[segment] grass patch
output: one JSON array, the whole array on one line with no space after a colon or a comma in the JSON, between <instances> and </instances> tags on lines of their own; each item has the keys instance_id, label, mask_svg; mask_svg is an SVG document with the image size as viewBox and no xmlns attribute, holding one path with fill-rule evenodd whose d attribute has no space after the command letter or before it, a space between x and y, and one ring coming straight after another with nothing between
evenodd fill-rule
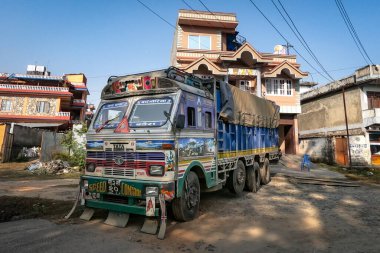
<instances>
[{"instance_id":1,"label":"grass patch","mask_svg":"<svg viewBox=\"0 0 380 253\"><path fill-rule=\"evenodd\" d=\"M344 168L344 167L328 165L322 163L317 165L320 167L323 167L333 171L338 172L345 175L348 178L352 180L365 182L370 183L380 184L380 169L376 168Z\"/></svg>"},{"instance_id":2,"label":"grass patch","mask_svg":"<svg viewBox=\"0 0 380 253\"><path fill-rule=\"evenodd\" d=\"M44 218L58 221L62 219L71 209L73 205L74 201L62 201L52 200L37 198L17 197L9 196L0 196L0 223L15 220L34 218ZM72 217L78 217L82 211L81 207L76 209Z\"/></svg>"},{"instance_id":3,"label":"grass patch","mask_svg":"<svg viewBox=\"0 0 380 253\"><path fill-rule=\"evenodd\" d=\"M0 180L2 181L17 180L27 180L34 179L38 180L59 179L79 179L81 172L77 172L59 175L43 174L40 175L32 173L24 169L31 163L29 162L23 162L19 163L15 162L10 162L12 163L0 163Z\"/></svg>"}]
</instances>

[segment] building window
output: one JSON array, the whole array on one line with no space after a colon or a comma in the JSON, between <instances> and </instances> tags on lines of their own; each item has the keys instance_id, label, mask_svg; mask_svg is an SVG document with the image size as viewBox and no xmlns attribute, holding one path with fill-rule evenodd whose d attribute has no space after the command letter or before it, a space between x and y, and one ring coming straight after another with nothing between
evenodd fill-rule
<instances>
[{"instance_id":1,"label":"building window","mask_svg":"<svg viewBox=\"0 0 380 253\"><path fill-rule=\"evenodd\" d=\"M212 116L211 112L205 112L205 128L208 129L212 128Z\"/></svg>"},{"instance_id":2,"label":"building window","mask_svg":"<svg viewBox=\"0 0 380 253\"><path fill-rule=\"evenodd\" d=\"M380 108L380 92L367 92L368 104L368 109L379 108Z\"/></svg>"},{"instance_id":3,"label":"building window","mask_svg":"<svg viewBox=\"0 0 380 253\"><path fill-rule=\"evenodd\" d=\"M188 46L189 44L189 49L198 49L211 50L211 36L195 35L189 35L189 41Z\"/></svg>"},{"instance_id":4,"label":"building window","mask_svg":"<svg viewBox=\"0 0 380 253\"><path fill-rule=\"evenodd\" d=\"M46 101L38 101L37 104L37 112L40 113L49 113L50 107L50 103Z\"/></svg>"},{"instance_id":5,"label":"building window","mask_svg":"<svg viewBox=\"0 0 380 253\"><path fill-rule=\"evenodd\" d=\"M1 102L1 111L11 111L12 107L12 102L11 100L3 99Z\"/></svg>"},{"instance_id":6,"label":"building window","mask_svg":"<svg viewBox=\"0 0 380 253\"><path fill-rule=\"evenodd\" d=\"M195 121L195 108L191 107L188 107L187 110L187 125L191 127L195 127L196 126Z\"/></svg>"},{"instance_id":7,"label":"building window","mask_svg":"<svg viewBox=\"0 0 380 253\"><path fill-rule=\"evenodd\" d=\"M239 88L244 91L249 91L250 89L250 81L246 80L240 80L239 83Z\"/></svg>"},{"instance_id":8,"label":"building window","mask_svg":"<svg viewBox=\"0 0 380 253\"><path fill-rule=\"evenodd\" d=\"M266 94L268 95L272 95L291 96L292 94L292 81L288 79L266 79Z\"/></svg>"}]
</instances>

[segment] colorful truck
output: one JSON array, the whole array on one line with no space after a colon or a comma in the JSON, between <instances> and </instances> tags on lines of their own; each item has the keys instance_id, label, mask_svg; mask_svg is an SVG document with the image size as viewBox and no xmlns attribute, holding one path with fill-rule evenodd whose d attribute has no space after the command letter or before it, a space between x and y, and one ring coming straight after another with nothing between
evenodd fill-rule
<instances>
[{"instance_id":1,"label":"colorful truck","mask_svg":"<svg viewBox=\"0 0 380 253\"><path fill-rule=\"evenodd\" d=\"M85 173L81 178L81 202L86 208L81 218L88 220L92 217L95 209L105 209L110 211L105 223L122 227L126 226L130 214L137 214L147 216L141 231L154 234L159 230L158 237L164 238L166 226L166 206L171 207L175 220L188 221L198 216L201 191L216 191L225 187L238 196L245 190L257 192L260 186L270 183L270 161L279 159L278 138L279 107L270 101L256 96L216 79L202 79L173 67L168 69L118 77L110 77L102 93L101 102L87 134L87 153Z\"/></svg>"}]
</instances>

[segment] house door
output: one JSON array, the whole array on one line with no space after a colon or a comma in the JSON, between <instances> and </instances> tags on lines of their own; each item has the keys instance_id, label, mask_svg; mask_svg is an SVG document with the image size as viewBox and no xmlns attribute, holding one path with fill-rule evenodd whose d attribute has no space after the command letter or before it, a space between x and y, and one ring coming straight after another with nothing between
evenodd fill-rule
<instances>
[{"instance_id":1,"label":"house door","mask_svg":"<svg viewBox=\"0 0 380 253\"><path fill-rule=\"evenodd\" d=\"M285 125L284 128L285 146L285 153L288 154L295 154L294 137L294 130L293 125Z\"/></svg>"},{"instance_id":2,"label":"house door","mask_svg":"<svg viewBox=\"0 0 380 253\"><path fill-rule=\"evenodd\" d=\"M345 138L336 138L335 157L336 163L340 164L341 165L346 165L348 164L347 145L347 139Z\"/></svg>"}]
</instances>

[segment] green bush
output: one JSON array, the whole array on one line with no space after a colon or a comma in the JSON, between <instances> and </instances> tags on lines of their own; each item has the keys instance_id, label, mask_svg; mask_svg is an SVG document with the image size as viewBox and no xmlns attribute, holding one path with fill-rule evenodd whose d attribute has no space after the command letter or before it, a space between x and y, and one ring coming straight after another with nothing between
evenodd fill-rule
<instances>
[{"instance_id":1,"label":"green bush","mask_svg":"<svg viewBox=\"0 0 380 253\"><path fill-rule=\"evenodd\" d=\"M73 130L67 131L62 140L61 144L66 147L69 151L69 155L64 158L66 158L65 160L69 162L71 166L78 166L82 169L84 168L85 164L86 153L85 146L77 142L74 137L75 134L80 137L82 137L87 131L87 125L83 123L81 129L77 130Z\"/></svg>"}]
</instances>

